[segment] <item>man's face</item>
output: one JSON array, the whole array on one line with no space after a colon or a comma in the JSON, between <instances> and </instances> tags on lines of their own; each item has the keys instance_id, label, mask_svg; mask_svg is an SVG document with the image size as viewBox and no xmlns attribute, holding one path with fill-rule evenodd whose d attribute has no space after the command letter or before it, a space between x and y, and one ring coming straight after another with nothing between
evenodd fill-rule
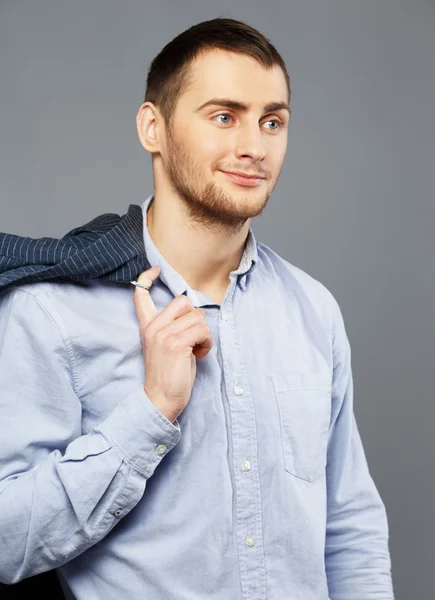
<instances>
[{"instance_id":1,"label":"man's face","mask_svg":"<svg viewBox=\"0 0 435 600\"><path fill-rule=\"evenodd\" d=\"M199 223L215 229L239 230L248 218L261 214L277 182L286 151L289 119L289 111L284 108L266 106L278 103L288 105L288 92L284 74L278 66L268 70L248 56L220 51L210 51L196 60L191 66L192 82L178 100L170 127L166 128L166 140L161 152L163 175L188 210L189 216ZM229 171L258 176L260 180L245 179L238 181L225 173ZM246 104L248 108L225 106L225 100ZM222 99L216 103L201 107L212 99Z\"/></svg>"}]
</instances>

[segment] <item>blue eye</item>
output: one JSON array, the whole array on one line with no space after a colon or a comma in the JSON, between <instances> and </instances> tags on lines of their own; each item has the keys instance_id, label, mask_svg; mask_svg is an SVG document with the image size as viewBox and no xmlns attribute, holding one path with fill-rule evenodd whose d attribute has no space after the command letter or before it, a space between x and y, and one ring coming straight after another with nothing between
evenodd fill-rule
<instances>
[{"instance_id":1,"label":"blue eye","mask_svg":"<svg viewBox=\"0 0 435 600\"><path fill-rule=\"evenodd\" d=\"M270 123L274 123L278 126L276 128L272 128L272 130L276 130L279 129L280 125L282 125L278 122L280 121L275 120L267 121Z\"/></svg>"},{"instance_id":2,"label":"blue eye","mask_svg":"<svg viewBox=\"0 0 435 600\"><path fill-rule=\"evenodd\" d=\"M226 113L222 113L218 115L217 114L216 118L223 116L226 117L230 117L230 115Z\"/></svg>"},{"instance_id":3,"label":"blue eye","mask_svg":"<svg viewBox=\"0 0 435 600\"><path fill-rule=\"evenodd\" d=\"M275 123L277 127L270 128L271 131L278 131L282 128L282 124L279 120L275 119L271 120L265 122L269 123ZM217 119L221 117L225 117L229 119L231 119L231 115L228 113L221 113L214 118ZM229 121L224 122L220 121L222 125L223 124L229 124Z\"/></svg>"}]
</instances>

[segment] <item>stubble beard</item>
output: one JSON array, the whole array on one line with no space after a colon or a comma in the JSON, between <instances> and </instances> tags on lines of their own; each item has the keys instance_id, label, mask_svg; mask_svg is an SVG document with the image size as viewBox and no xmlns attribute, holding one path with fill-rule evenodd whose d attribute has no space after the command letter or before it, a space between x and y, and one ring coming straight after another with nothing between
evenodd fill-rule
<instances>
[{"instance_id":1,"label":"stubble beard","mask_svg":"<svg viewBox=\"0 0 435 600\"><path fill-rule=\"evenodd\" d=\"M200 169L195 165L189 152L183 148L174 138L173 134L168 131L168 175L170 184L173 190L183 203L183 207L187 214L189 221L213 232L227 231L235 234L241 229L248 219L260 215L266 206L272 191L267 191L262 197L261 201L243 200L237 202L213 181L202 186Z\"/></svg>"}]
</instances>

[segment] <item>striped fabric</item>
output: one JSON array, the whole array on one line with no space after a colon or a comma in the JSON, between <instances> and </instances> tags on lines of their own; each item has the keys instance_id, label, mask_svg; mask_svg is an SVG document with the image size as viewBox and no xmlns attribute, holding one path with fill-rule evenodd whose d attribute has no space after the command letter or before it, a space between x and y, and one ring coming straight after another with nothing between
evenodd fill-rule
<instances>
[{"instance_id":1,"label":"striped fabric","mask_svg":"<svg viewBox=\"0 0 435 600\"><path fill-rule=\"evenodd\" d=\"M82 281L94 279L116 282L129 282L151 266L146 257L143 236L143 215L141 206L130 204L126 214L122 216L112 213L106 213L98 216L86 224L72 230L61 239L47 237L36 239L0 232L0 290L19 284L44 281Z\"/></svg>"}]
</instances>

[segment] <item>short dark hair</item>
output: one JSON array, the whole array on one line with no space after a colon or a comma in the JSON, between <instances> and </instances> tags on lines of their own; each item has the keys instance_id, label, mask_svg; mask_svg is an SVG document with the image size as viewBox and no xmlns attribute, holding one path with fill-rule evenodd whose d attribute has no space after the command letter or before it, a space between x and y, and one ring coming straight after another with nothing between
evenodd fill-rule
<instances>
[{"instance_id":1,"label":"short dark hair","mask_svg":"<svg viewBox=\"0 0 435 600\"><path fill-rule=\"evenodd\" d=\"M189 69L193 60L208 50L217 49L248 55L256 60L267 69L277 66L281 67L285 76L290 100L290 79L284 60L267 37L252 27L240 21L221 17L198 23L181 33L168 43L152 61L148 71L144 103L149 101L158 107L166 123L169 125L178 99L189 83Z\"/></svg>"}]
</instances>

